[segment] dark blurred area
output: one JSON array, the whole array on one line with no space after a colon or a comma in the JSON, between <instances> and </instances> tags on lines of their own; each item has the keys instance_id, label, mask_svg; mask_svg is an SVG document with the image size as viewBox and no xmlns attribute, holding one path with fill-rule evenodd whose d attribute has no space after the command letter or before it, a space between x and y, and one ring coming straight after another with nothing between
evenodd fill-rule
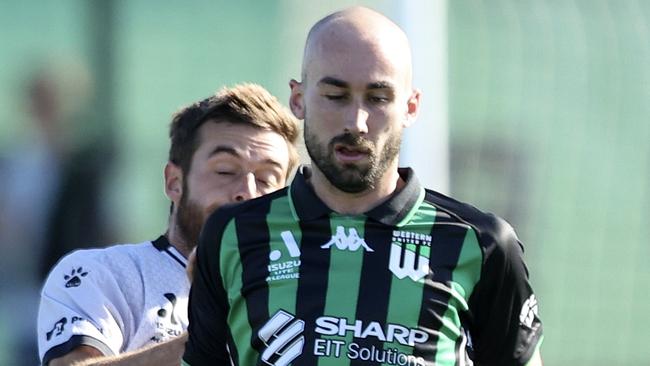
<instances>
[{"instance_id":1,"label":"dark blurred area","mask_svg":"<svg viewBox=\"0 0 650 366\"><path fill-rule=\"evenodd\" d=\"M111 91L106 81L110 76L110 57L104 50L110 50L104 32L92 27L87 28L83 42L90 45L91 58L79 52L61 52L47 42L56 32L48 32L48 24L43 24L43 29L31 35L42 39L22 38L17 47L33 42L42 46L30 48L20 59L14 55L2 59L14 62L12 104L9 110L10 126L19 126L9 138L3 136L0 152L0 174L4 186L0 193L0 319L0 365L30 365L38 363L36 343L36 317L40 288L51 267L65 254L76 249L105 246L118 237L108 214L107 190L114 161L114 137L112 133ZM105 22L111 15L101 13L107 5L81 7L87 22L111 33ZM10 4L3 4L4 9L15 15L30 8L29 4ZM13 48L8 33L19 29L3 28L3 43L9 49ZM6 26L17 19L3 19ZM4 135L7 129L0 128Z\"/></svg>"},{"instance_id":2,"label":"dark blurred area","mask_svg":"<svg viewBox=\"0 0 650 366\"><path fill-rule=\"evenodd\" d=\"M112 240L105 207L102 207L107 173L112 166L111 142L109 136L99 137L89 133L98 122L93 115L94 79L87 67L76 59L66 62L46 62L26 78L23 91L25 113L29 122L24 136L13 144L13 148L0 150L0 171L4 184L0 194L0 294L4 314L11 313L7 320L14 331L11 338L15 360L30 360L29 364L37 363L35 344L35 319L39 288L50 269L61 256L75 249L101 246Z\"/></svg>"}]
</instances>

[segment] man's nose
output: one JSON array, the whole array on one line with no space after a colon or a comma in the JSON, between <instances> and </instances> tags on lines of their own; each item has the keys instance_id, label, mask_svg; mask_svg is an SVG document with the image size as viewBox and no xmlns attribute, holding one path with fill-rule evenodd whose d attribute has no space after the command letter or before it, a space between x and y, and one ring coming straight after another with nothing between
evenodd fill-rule
<instances>
[{"instance_id":1,"label":"man's nose","mask_svg":"<svg viewBox=\"0 0 650 366\"><path fill-rule=\"evenodd\" d=\"M252 173L248 173L243 175L233 195L233 199L235 202L239 202L260 196L257 191L255 175Z\"/></svg>"},{"instance_id":2,"label":"man's nose","mask_svg":"<svg viewBox=\"0 0 650 366\"><path fill-rule=\"evenodd\" d=\"M344 127L345 131L354 134L366 134L368 131L368 124L369 112L359 103L352 103L349 108L345 116L345 125Z\"/></svg>"}]
</instances>

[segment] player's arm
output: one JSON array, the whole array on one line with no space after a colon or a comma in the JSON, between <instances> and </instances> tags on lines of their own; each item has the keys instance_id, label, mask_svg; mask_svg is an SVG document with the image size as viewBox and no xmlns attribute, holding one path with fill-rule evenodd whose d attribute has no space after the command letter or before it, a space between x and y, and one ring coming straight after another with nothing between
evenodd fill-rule
<instances>
[{"instance_id":1,"label":"player's arm","mask_svg":"<svg viewBox=\"0 0 650 366\"><path fill-rule=\"evenodd\" d=\"M478 232L479 240L484 248L484 261L479 282L474 289L469 301L473 322L470 332L472 339L475 365L541 366L540 346L543 338L542 324L538 314L538 304L528 279L528 270L524 262L523 247L513 230L505 221L492 216L492 220L487 220Z\"/></svg>"},{"instance_id":2,"label":"player's arm","mask_svg":"<svg viewBox=\"0 0 650 366\"><path fill-rule=\"evenodd\" d=\"M95 348L88 346L82 346L78 347L71 352L60 358L54 359L49 362L49 366L152 366L178 366L184 349L184 345L187 338L187 332L180 336L165 342L116 356L104 356Z\"/></svg>"},{"instance_id":3,"label":"player's arm","mask_svg":"<svg viewBox=\"0 0 650 366\"><path fill-rule=\"evenodd\" d=\"M98 262L93 251L78 251L65 257L51 270L41 293L38 316L38 339L39 357L44 365L69 364L73 360L101 356L109 356L118 354L123 345L124 337L122 329L130 324L129 315L119 311L128 307L127 301L124 297L118 282L99 260ZM50 362L57 359L55 363Z\"/></svg>"},{"instance_id":4,"label":"player's arm","mask_svg":"<svg viewBox=\"0 0 650 366\"><path fill-rule=\"evenodd\" d=\"M96 357L101 357L102 353L94 347L88 346L83 345L76 348L70 352L63 356L58 358L53 359L47 364L50 366L66 366L75 364L75 365L79 364L77 362L85 360Z\"/></svg>"}]
</instances>

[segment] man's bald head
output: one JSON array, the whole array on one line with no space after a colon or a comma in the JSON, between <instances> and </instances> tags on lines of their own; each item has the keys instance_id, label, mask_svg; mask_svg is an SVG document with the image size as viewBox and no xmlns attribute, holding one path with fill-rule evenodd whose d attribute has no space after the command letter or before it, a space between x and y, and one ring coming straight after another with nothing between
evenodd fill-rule
<instances>
[{"instance_id":1,"label":"man's bald head","mask_svg":"<svg viewBox=\"0 0 650 366\"><path fill-rule=\"evenodd\" d=\"M397 170L402 131L416 119L419 107L420 92L412 88L411 56L407 37L397 25L381 14L363 7L354 7L330 15L318 22L311 30L307 39L304 56L302 81L291 80L289 84L291 89L290 106L295 116L304 120L305 145L313 164L314 172L312 183L314 187L330 187L319 192L344 192L361 196L386 189L390 191L399 179Z\"/></svg>"},{"instance_id":2,"label":"man's bald head","mask_svg":"<svg viewBox=\"0 0 650 366\"><path fill-rule=\"evenodd\" d=\"M390 60L404 75L405 87L410 88L412 76L411 53L408 38L401 28L384 15L365 7L352 7L331 14L320 20L311 28L306 42L302 67L302 81L307 82L313 62L332 52L339 52L344 53L354 50L368 51L368 58L378 55L390 56Z\"/></svg>"}]
</instances>

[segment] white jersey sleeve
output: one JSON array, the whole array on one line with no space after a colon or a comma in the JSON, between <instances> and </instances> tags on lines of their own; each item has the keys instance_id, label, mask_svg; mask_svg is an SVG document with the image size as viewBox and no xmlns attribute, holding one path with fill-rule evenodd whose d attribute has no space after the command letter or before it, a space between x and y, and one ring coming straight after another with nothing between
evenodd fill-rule
<instances>
[{"instance_id":1,"label":"white jersey sleeve","mask_svg":"<svg viewBox=\"0 0 650 366\"><path fill-rule=\"evenodd\" d=\"M38 340L39 356L45 366L52 359L65 355L79 345L88 345L97 349L105 355L119 354L125 340L125 336L122 330L130 323L129 316L127 299L120 289L120 285L111 270L95 259L96 250L83 250L72 253L61 260L51 271L42 290L38 316Z\"/></svg>"}]
</instances>

